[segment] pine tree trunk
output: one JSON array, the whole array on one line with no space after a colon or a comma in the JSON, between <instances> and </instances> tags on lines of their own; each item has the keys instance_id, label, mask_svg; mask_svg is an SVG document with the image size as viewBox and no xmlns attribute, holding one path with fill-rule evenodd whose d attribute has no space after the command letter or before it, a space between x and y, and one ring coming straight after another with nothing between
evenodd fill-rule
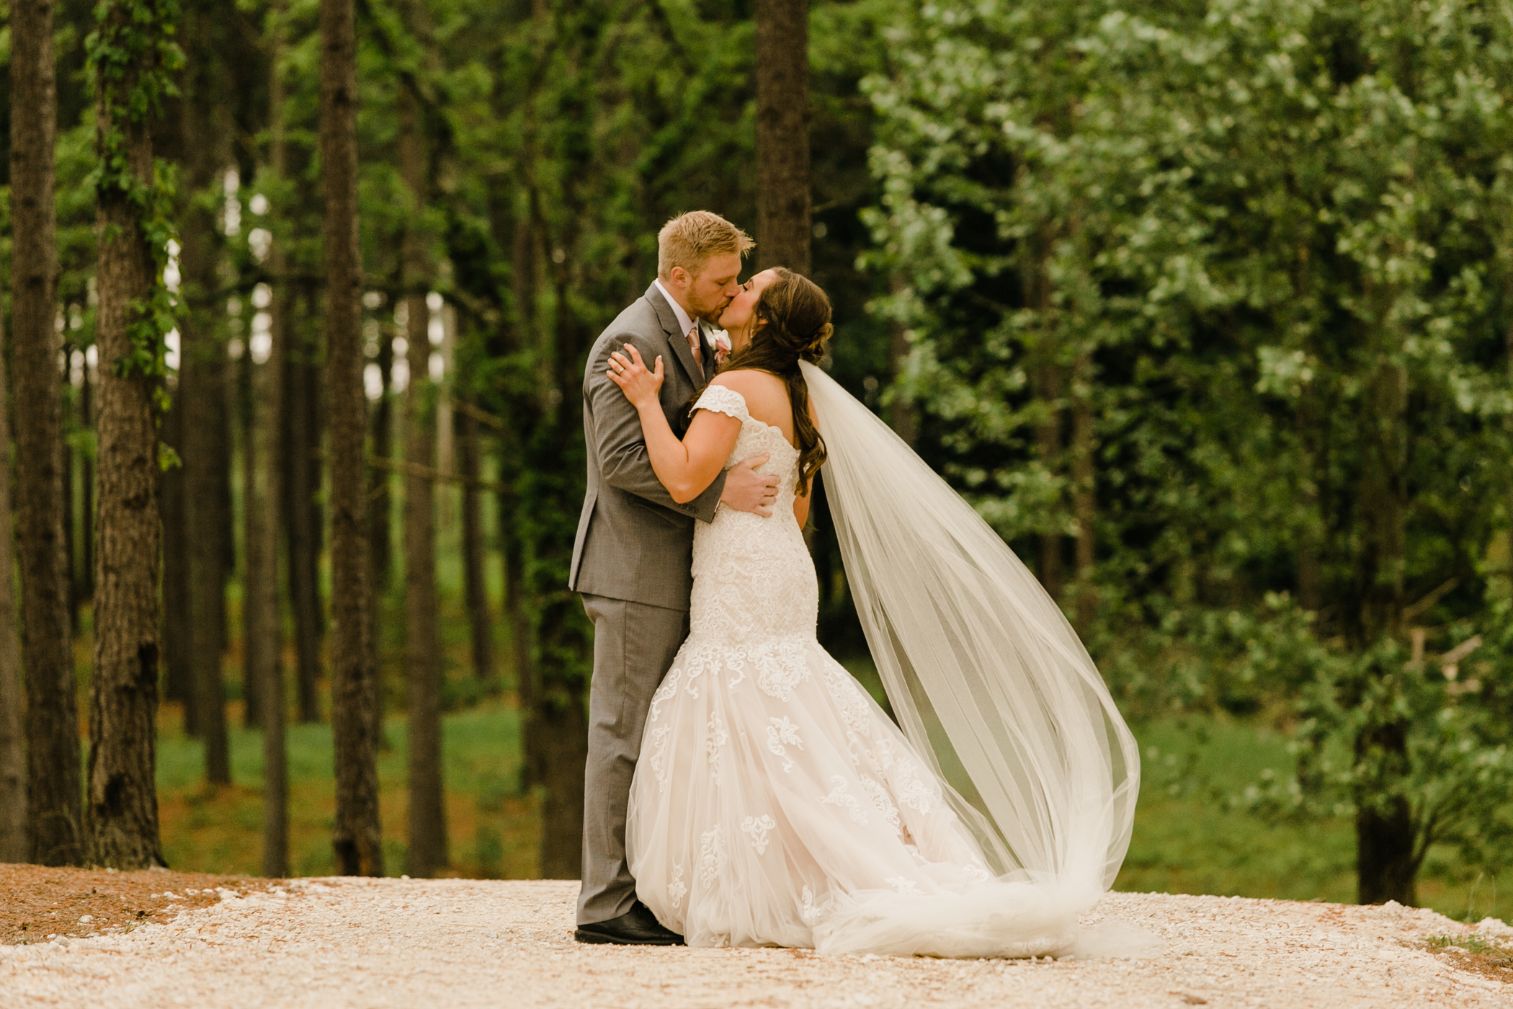
<instances>
[{"instance_id":1,"label":"pine tree trunk","mask_svg":"<svg viewBox=\"0 0 1513 1009\"><path fill-rule=\"evenodd\" d=\"M541 781L542 755L536 741L539 734L530 717L540 690L531 660L531 635L530 616L525 597L524 560L524 540L518 524L521 520L520 502L510 483L504 480L507 491L498 497L498 517L500 532L500 554L503 588L502 608L509 637L511 677L519 710L522 714L522 760L521 789L532 788ZM501 473L507 473L510 466L520 463L513 448L505 445Z\"/></svg>"},{"instance_id":2,"label":"pine tree trunk","mask_svg":"<svg viewBox=\"0 0 1513 1009\"><path fill-rule=\"evenodd\" d=\"M249 653L250 679L260 698L263 763L263 833L262 874L278 878L289 874L289 789L286 735L287 712L282 660L282 622L279 617L278 568L280 518L284 514L282 438L283 399L290 298L284 235L274 237L267 263L274 279L268 319L269 347L267 359L254 369L249 468L252 478L247 485L248 538L245 552L247 579L245 594L248 633L267 643L257 651L254 664ZM285 94L280 62L285 46L285 8L283 0L273 0L268 15L270 34L268 75L269 169L275 178L284 179L288 166L284 111ZM289 208L280 208L288 221Z\"/></svg>"},{"instance_id":3,"label":"pine tree trunk","mask_svg":"<svg viewBox=\"0 0 1513 1009\"><path fill-rule=\"evenodd\" d=\"M320 671L320 604L318 574L317 513L314 498L318 488L313 472L317 436L312 423L316 370L313 366L308 335L292 316L293 296L286 298L286 349L282 356L286 406L281 419L281 459L285 478L280 481L286 522L287 573L295 636L297 717L301 723L312 724L321 721L318 682Z\"/></svg>"},{"instance_id":4,"label":"pine tree trunk","mask_svg":"<svg viewBox=\"0 0 1513 1009\"><path fill-rule=\"evenodd\" d=\"M68 605L71 631L79 625L80 589L81 578L77 568L78 552L76 540L80 523L76 519L75 460L77 452L70 438L70 425L65 421L62 432L62 500L64 504L64 560L68 581ZM65 389L69 388L73 349L70 344L65 343L62 348L58 380Z\"/></svg>"},{"instance_id":5,"label":"pine tree trunk","mask_svg":"<svg viewBox=\"0 0 1513 1009\"><path fill-rule=\"evenodd\" d=\"M1384 638L1400 636L1405 599L1404 570L1406 539L1403 475L1407 460L1406 415L1408 380L1404 367L1382 359L1369 379L1367 409L1362 412L1362 468L1358 493L1363 536L1358 561L1356 589L1359 607L1354 642L1360 651L1371 647ZM1353 745L1358 765L1368 768L1355 787L1358 894L1360 904L1392 900L1409 905L1416 903L1414 827L1409 800L1403 789L1409 769L1408 725L1395 704L1375 702ZM1402 673L1399 669L1372 669L1365 674L1390 684Z\"/></svg>"},{"instance_id":6,"label":"pine tree trunk","mask_svg":"<svg viewBox=\"0 0 1513 1009\"><path fill-rule=\"evenodd\" d=\"M389 470L376 466L370 470L369 511L369 537L372 575L375 595L374 615L377 622L382 606L382 601L392 581L392 521L393 499ZM376 458L392 459L394 438L392 395L393 335L388 324L379 328L377 362L380 379L381 393L373 408L372 435L373 453Z\"/></svg>"},{"instance_id":7,"label":"pine tree trunk","mask_svg":"<svg viewBox=\"0 0 1513 1009\"><path fill-rule=\"evenodd\" d=\"M326 395L325 361L318 354L310 360L308 395L305 405L310 439L308 446L308 484L313 490L308 505L312 548L305 557L310 581L316 588L314 599L315 633L317 643L323 642L327 632L327 613L320 594L321 576L321 559L326 553L327 513L323 506L327 472L323 454L329 443L329 413ZM307 288L309 319L318 319L322 314L323 288L317 285ZM318 667L318 675L325 676L325 667Z\"/></svg>"},{"instance_id":8,"label":"pine tree trunk","mask_svg":"<svg viewBox=\"0 0 1513 1009\"><path fill-rule=\"evenodd\" d=\"M912 402L906 396L895 396L888 410L888 424L900 438L913 447L918 439L918 418ZM901 376L910 352L908 332L902 323L894 323L890 328L888 354L888 374L892 382L897 382ZM900 273L894 273L889 280L890 292L898 296L907 289L909 281Z\"/></svg>"},{"instance_id":9,"label":"pine tree trunk","mask_svg":"<svg viewBox=\"0 0 1513 1009\"><path fill-rule=\"evenodd\" d=\"M1039 460L1048 472L1054 473L1061 469L1063 461L1061 396L1063 391L1061 369L1053 362L1043 360L1032 367L1035 398L1045 411L1036 424L1036 437ZM1058 601L1062 599L1064 575L1063 554L1064 537L1058 529L1041 532L1039 539L1039 579L1048 593ZM1044 357L1048 348L1041 347L1038 352Z\"/></svg>"},{"instance_id":10,"label":"pine tree trunk","mask_svg":"<svg viewBox=\"0 0 1513 1009\"><path fill-rule=\"evenodd\" d=\"M559 394L547 398L537 429L530 439L527 461L535 478L536 495L533 504L536 514L553 516L551 522L533 523L528 551L534 561L526 583L535 609L531 662L538 671L540 688L530 717L545 791L540 863L544 877L570 879L580 875L578 851L582 836L584 770L587 757L587 692L592 663L591 632L579 598L565 589L572 542L573 507L583 490L572 465L564 465L562 446L573 443L579 418L571 392L577 388L586 341L583 327L567 308L569 275L562 266L553 273L555 305L559 306L550 361L552 379ZM576 209L569 200L569 220Z\"/></svg>"},{"instance_id":11,"label":"pine tree trunk","mask_svg":"<svg viewBox=\"0 0 1513 1009\"><path fill-rule=\"evenodd\" d=\"M808 71L808 0L756 0L756 77L757 225L759 261L763 267L782 265L806 275L809 271L812 228L810 169Z\"/></svg>"},{"instance_id":12,"label":"pine tree trunk","mask_svg":"<svg viewBox=\"0 0 1513 1009\"><path fill-rule=\"evenodd\" d=\"M257 677L266 660L261 652L278 647L260 620L250 583L253 576L251 553L254 539L259 535L259 519L252 506L259 479L259 461L261 454L254 443L261 414L256 404L258 372L262 370L254 361L251 349L252 327L244 327L244 348L237 365L242 499L242 537L245 566L242 573L242 663L243 726L252 730L262 726L262 691Z\"/></svg>"},{"instance_id":13,"label":"pine tree trunk","mask_svg":"<svg viewBox=\"0 0 1513 1009\"><path fill-rule=\"evenodd\" d=\"M281 659L282 629L278 611L278 535L281 499L279 488L282 466L278 456L278 423L282 394L282 351L288 299L281 281L274 291L270 312L271 347L268 359L255 369L253 437L248 446L252 481L248 486L249 535L245 553L247 568L245 599L247 633L266 644L249 653L249 678L260 699L258 706L263 737L263 875L286 876L289 870L288 781L286 737L286 708ZM275 253L271 258L275 276L283 277L282 255ZM270 99L270 105L279 108L278 99Z\"/></svg>"},{"instance_id":14,"label":"pine tree trunk","mask_svg":"<svg viewBox=\"0 0 1513 1009\"><path fill-rule=\"evenodd\" d=\"M1041 323L1028 350L1031 392L1040 413L1034 424L1038 460L1048 475L1059 475L1065 472L1063 433L1065 382L1064 367L1059 363L1054 338L1048 329L1052 304L1052 294L1047 262L1051 235L1042 227L1026 239L1019 270L1021 297L1025 306L1035 311ZM1063 598L1065 537L1058 527L1039 533L1037 575L1047 592L1059 602Z\"/></svg>"},{"instance_id":15,"label":"pine tree trunk","mask_svg":"<svg viewBox=\"0 0 1513 1009\"><path fill-rule=\"evenodd\" d=\"M23 658L27 687L28 807L32 861L50 865L77 864L84 856L77 700L71 649L63 528L61 400L57 369L59 343L54 329L57 262L54 201L55 84L52 36L53 4L50 0L13 0L11 7L11 182L13 400L28 407L16 412L17 533L22 595Z\"/></svg>"},{"instance_id":16,"label":"pine tree trunk","mask_svg":"<svg viewBox=\"0 0 1513 1009\"><path fill-rule=\"evenodd\" d=\"M209 303L209 292L217 287L219 247L216 214L197 199L205 189L217 184L223 167L212 119L203 105L218 91L211 78L211 39L200 37L191 54L191 98L182 103L182 143L187 162L183 182L186 204L182 216L180 267L188 310L181 326L181 360L178 397L182 405L182 456L185 502L184 516L188 615L188 659L197 725L205 748L206 778L212 785L231 783L222 658L225 630L223 517L220 502L226 354L217 329L216 308ZM195 36L206 35L203 13L195 19Z\"/></svg>"},{"instance_id":17,"label":"pine tree trunk","mask_svg":"<svg viewBox=\"0 0 1513 1009\"><path fill-rule=\"evenodd\" d=\"M493 655L492 624L485 578L486 553L482 517L482 492L477 484L481 474L478 420L464 409L456 411L459 476L462 481L461 523L464 572L465 604L469 614L471 650L474 676L491 693L498 687Z\"/></svg>"},{"instance_id":18,"label":"pine tree trunk","mask_svg":"<svg viewBox=\"0 0 1513 1009\"><path fill-rule=\"evenodd\" d=\"M375 665L370 634L371 591L366 523L366 409L361 338L359 328L360 274L356 193L356 63L353 0L321 0L319 10L321 49L320 136L326 290L327 374L330 420L332 619L332 708L337 808L333 841L340 873L351 875L382 875L376 760L378 734Z\"/></svg>"},{"instance_id":19,"label":"pine tree trunk","mask_svg":"<svg viewBox=\"0 0 1513 1009\"><path fill-rule=\"evenodd\" d=\"M540 870L544 879L578 879L581 872L581 838L583 829L585 746L588 728L583 706L577 698L566 698L561 705L539 706L541 755L545 792L542 808L542 841L540 853Z\"/></svg>"},{"instance_id":20,"label":"pine tree trunk","mask_svg":"<svg viewBox=\"0 0 1513 1009\"><path fill-rule=\"evenodd\" d=\"M234 457L232 433L236 395L233 367L227 352L224 332L216 332L215 342L219 352L214 360L217 367L215 386L218 393L213 403L215 421L213 431L217 448L211 459L212 512L208 524L213 533L213 542L207 555L213 559L214 587L209 597L210 621L215 637L217 668L223 672L230 641L230 620L227 599L229 582L236 568L236 556L233 507L231 497L231 473ZM212 307L217 331L227 322L226 305L221 301ZM216 236L218 244L221 239L217 220ZM217 269L216 275L218 280L224 270ZM222 693L224 697L224 675L222 675ZM229 160L221 165L223 171Z\"/></svg>"},{"instance_id":21,"label":"pine tree trunk","mask_svg":"<svg viewBox=\"0 0 1513 1009\"><path fill-rule=\"evenodd\" d=\"M528 407L518 403L517 423L508 426L500 442L499 471L502 490L498 500L504 614L510 637L511 669L521 717L522 766L520 783L522 790L533 788L544 780L544 758L540 727L533 716L540 693L539 674L532 661L534 631L526 594L525 563L525 517L521 495L527 447L525 437L527 424L521 421ZM536 294L540 280L536 250L536 222L532 211L519 220L508 219L499 203L494 204L490 222L497 238L511 249L512 283L515 306L515 325L511 340L504 352L518 351L525 343L525 334L534 332L538 324Z\"/></svg>"},{"instance_id":22,"label":"pine tree trunk","mask_svg":"<svg viewBox=\"0 0 1513 1009\"><path fill-rule=\"evenodd\" d=\"M456 420L448 384L443 384L436 389L433 430L435 434L435 468L442 473L456 473L458 469L455 441ZM456 375L456 352L457 332L455 307L443 302L437 314L440 332L440 343L437 350L441 359L441 370L444 375ZM453 495L442 495L437 502L437 523L442 530L450 531L455 525L456 519Z\"/></svg>"},{"instance_id":23,"label":"pine tree trunk","mask_svg":"<svg viewBox=\"0 0 1513 1009\"><path fill-rule=\"evenodd\" d=\"M190 618L183 466L177 465L159 473L160 509L163 532L163 565L162 588L163 606L162 633L166 697L182 706L184 731L191 736L200 737L200 730L190 665ZM182 459L183 403L176 396L161 424L161 441Z\"/></svg>"},{"instance_id":24,"label":"pine tree trunk","mask_svg":"<svg viewBox=\"0 0 1513 1009\"><path fill-rule=\"evenodd\" d=\"M95 477L93 460L91 454L83 453L81 458L80 491L81 496L79 538L81 546L79 595L82 600L93 600L95 571L93 526ZM94 425L93 380L87 354L81 352L80 423L85 430L92 430Z\"/></svg>"},{"instance_id":25,"label":"pine tree trunk","mask_svg":"<svg viewBox=\"0 0 1513 1009\"><path fill-rule=\"evenodd\" d=\"M22 671L17 601L14 594L15 548L12 503L12 472L8 456L0 458L0 862L22 862L28 860L25 723L25 699ZM0 448L10 446L9 401L9 382L5 370L5 355L0 352ZM3 313L0 313L0 347L5 346Z\"/></svg>"},{"instance_id":26,"label":"pine tree trunk","mask_svg":"<svg viewBox=\"0 0 1513 1009\"><path fill-rule=\"evenodd\" d=\"M1298 489L1299 507L1312 514L1318 514L1320 508L1319 485L1320 462L1317 444L1318 440L1317 393L1310 387L1305 387L1298 400L1294 417L1294 429L1298 439L1302 481ZM1296 548L1297 590L1300 605L1306 610L1317 611L1322 603L1322 586L1321 545L1312 537L1300 538Z\"/></svg>"},{"instance_id":27,"label":"pine tree trunk","mask_svg":"<svg viewBox=\"0 0 1513 1009\"><path fill-rule=\"evenodd\" d=\"M1080 628L1088 628L1094 620L1097 606L1097 588L1093 574L1096 552L1095 530L1097 515L1097 497L1096 442L1092 401L1093 365L1091 349L1084 349L1074 365L1071 384L1072 408L1071 450L1073 510L1077 525L1075 548L1075 576L1077 583L1077 617Z\"/></svg>"},{"instance_id":28,"label":"pine tree trunk","mask_svg":"<svg viewBox=\"0 0 1513 1009\"><path fill-rule=\"evenodd\" d=\"M429 472L435 471L436 438L435 387L430 378L431 343L426 288L429 281L428 237L419 225L428 199L428 170L422 111L411 89L401 92L398 126L398 164L412 202L402 243L408 376L404 397L405 472L404 492L405 609L409 795L407 873L427 878L448 863L442 766L441 695L442 681L435 572L435 492ZM412 27L417 27L415 6L406 11Z\"/></svg>"},{"instance_id":29,"label":"pine tree trunk","mask_svg":"<svg viewBox=\"0 0 1513 1009\"><path fill-rule=\"evenodd\" d=\"M107 182L99 186L97 338L100 362L98 566L95 614L95 666L91 697L87 820L91 861L122 868L162 865L154 775L159 633L158 593L160 530L157 502L158 440L152 398L160 380L137 364L128 371L122 362L142 355L132 328L140 324L140 305L151 296L156 284L155 253L148 242L141 209L121 186ZM123 78L110 80L101 75L97 97L97 140L102 161L109 161L110 136L120 135L126 164L137 185L154 185L154 169L150 123L126 113L137 74L156 73L157 67L135 63ZM97 7L97 30L108 46L111 36L162 30L162 14L152 9L145 25L135 3L107 0Z\"/></svg>"}]
</instances>

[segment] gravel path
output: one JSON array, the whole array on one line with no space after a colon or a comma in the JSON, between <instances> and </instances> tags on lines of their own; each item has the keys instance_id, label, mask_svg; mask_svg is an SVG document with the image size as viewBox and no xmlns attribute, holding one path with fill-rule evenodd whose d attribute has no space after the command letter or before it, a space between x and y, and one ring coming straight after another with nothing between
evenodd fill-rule
<instances>
[{"instance_id":1,"label":"gravel path","mask_svg":"<svg viewBox=\"0 0 1513 1009\"><path fill-rule=\"evenodd\" d=\"M1430 911L1390 905L1369 907L1202 896L1116 893L1107 896L1089 919L1109 914L1144 925L1164 938L1165 953L1149 959L1074 961L953 961L872 957L821 957L805 951L657 949L578 945L571 940L574 882L333 878L294 881L282 888L240 896L227 890L221 902L117 933L0 947L0 1004L10 1009L38 1006L169 1007L459 1007L653 1009L768 1007L1015 1007L1095 1009L1102 1007L1433 1007L1510 1009L1513 984L1462 969L1422 946L1429 936L1464 936L1473 930ZM1513 929L1490 919L1477 926L1478 935L1496 943L1513 944Z\"/></svg>"}]
</instances>

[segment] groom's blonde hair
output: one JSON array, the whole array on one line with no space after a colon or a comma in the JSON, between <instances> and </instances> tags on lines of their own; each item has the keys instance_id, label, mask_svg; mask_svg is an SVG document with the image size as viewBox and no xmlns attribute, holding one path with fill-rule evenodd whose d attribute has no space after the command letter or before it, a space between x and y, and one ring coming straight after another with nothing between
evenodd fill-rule
<instances>
[{"instance_id":1,"label":"groom's blonde hair","mask_svg":"<svg viewBox=\"0 0 1513 1009\"><path fill-rule=\"evenodd\" d=\"M691 274L695 274L711 256L732 253L743 255L756 244L749 235L719 215L709 211L697 210L678 215L667 222L658 233L658 277L666 280L674 267L682 267Z\"/></svg>"}]
</instances>

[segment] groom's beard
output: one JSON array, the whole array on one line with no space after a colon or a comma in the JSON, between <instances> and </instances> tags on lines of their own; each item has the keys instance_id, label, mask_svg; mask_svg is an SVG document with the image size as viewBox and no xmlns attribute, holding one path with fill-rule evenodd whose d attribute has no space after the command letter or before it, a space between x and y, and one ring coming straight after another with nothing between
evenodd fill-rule
<instances>
[{"instance_id":1,"label":"groom's beard","mask_svg":"<svg viewBox=\"0 0 1513 1009\"><path fill-rule=\"evenodd\" d=\"M719 321L733 299L725 299L711 310L694 313L694 318L719 329Z\"/></svg>"}]
</instances>

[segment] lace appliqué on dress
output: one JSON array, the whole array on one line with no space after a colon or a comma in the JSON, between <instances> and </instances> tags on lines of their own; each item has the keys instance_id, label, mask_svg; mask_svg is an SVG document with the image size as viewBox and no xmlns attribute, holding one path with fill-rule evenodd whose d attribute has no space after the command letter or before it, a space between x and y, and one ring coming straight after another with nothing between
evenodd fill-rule
<instances>
[{"instance_id":1,"label":"lace appliqu\u00e9 on dress","mask_svg":"<svg viewBox=\"0 0 1513 1009\"><path fill-rule=\"evenodd\" d=\"M772 816L763 813L760 817L746 816L742 823L742 830L748 837L753 848L758 855L764 854L768 846L768 833L776 827L776 822Z\"/></svg>"},{"instance_id":2,"label":"lace appliqu\u00e9 on dress","mask_svg":"<svg viewBox=\"0 0 1513 1009\"><path fill-rule=\"evenodd\" d=\"M690 414L701 409L725 414L743 422L752 419L743 396L735 390L727 386L712 383L705 388L690 410Z\"/></svg>"},{"instance_id":3,"label":"lace appliqu\u00e9 on dress","mask_svg":"<svg viewBox=\"0 0 1513 1009\"><path fill-rule=\"evenodd\" d=\"M706 887L712 886L720 876L726 866L727 856L724 833L722 827L716 826L702 833L700 839L699 881Z\"/></svg>"},{"instance_id":4,"label":"lace appliqu\u00e9 on dress","mask_svg":"<svg viewBox=\"0 0 1513 1009\"><path fill-rule=\"evenodd\" d=\"M802 750L803 744L796 726L787 716L770 718L767 730L767 749L783 761L783 771L790 772L794 765L787 753L786 746L790 745Z\"/></svg>"}]
</instances>

